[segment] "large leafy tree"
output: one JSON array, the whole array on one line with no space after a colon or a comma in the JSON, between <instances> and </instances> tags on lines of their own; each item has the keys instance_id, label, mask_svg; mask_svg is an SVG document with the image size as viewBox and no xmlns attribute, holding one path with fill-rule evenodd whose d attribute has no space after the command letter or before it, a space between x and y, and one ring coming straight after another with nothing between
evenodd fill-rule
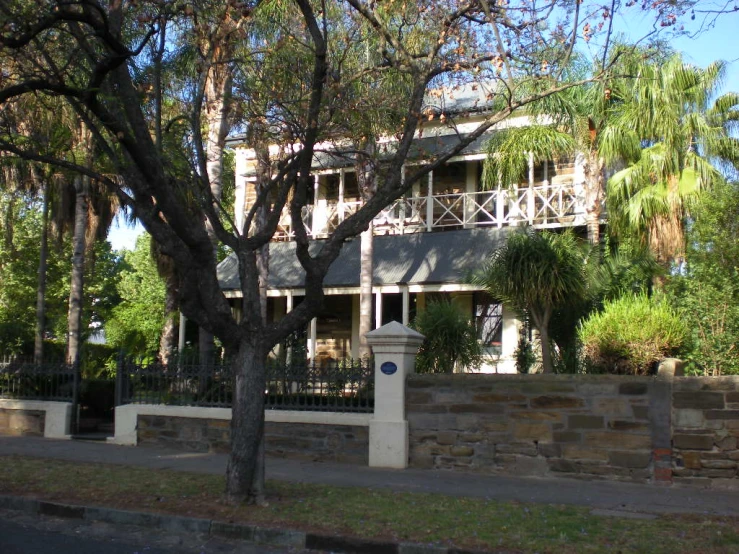
<instances>
[{"instance_id":1,"label":"large leafy tree","mask_svg":"<svg viewBox=\"0 0 739 554\"><path fill-rule=\"evenodd\" d=\"M111 317L105 322L106 341L115 347L125 349L129 354L155 356L159 348L160 336L163 331L163 325L167 315L165 301L165 286L163 280L158 276L156 263L150 254L150 237L144 233L137 240L134 251L124 251L117 292L122 301L112 309Z\"/></svg>"},{"instance_id":2,"label":"large leafy tree","mask_svg":"<svg viewBox=\"0 0 739 554\"><path fill-rule=\"evenodd\" d=\"M33 192L0 192L0 220L6 230L12 227L12 233L6 233L0 245L0 279L3 285L0 295L0 352L30 355L35 351L35 310L38 291L38 263L41 247L39 239L43 231L43 204ZM67 327L67 315L69 292L69 274L71 270L71 243L63 237L57 237L56 244L50 250L46 265L47 286L45 292L44 339L64 344ZM82 325L84 338L107 319L112 308L119 300L115 290L118 270L118 258L111 252L109 244L104 242L95 244L96 267L93 272L89 267L85 276L87 286L82 305L83 309Z\"/></svg>"},{"instance_id":3,"label":"large leafy tree","mask_svg":"<svg viewBox=\"0 0 739 554\"><path fill-rule=\"evenodd\" d=\"M694 371L713 376L739 374L739 240L739 186L734 183L719 185L713 190L706 194L694 214L694 218L689 228L684 271L672 276L668 281L666 292L673 304L680 308L692 334L692 343L683 354L690 363Z\"/></svg>"},{"instance_id":4,"label":"large leafy tree","mask_svg":"<svg viewBox=\"0 0 739 554\"><path fill-rule=\"evenodd\" d=\"M561 234L544 231L540 232L528 229L510 235L504 246L497 250L473 279L475 283L484 287L492 296L501 300L512 307L524 318L528 315L539 334L541 341L543 372L553 373L550 339L550 326L552 318L556 311L570 304L576 305L582 303L587 293L585 264L586 252L571 231Z\"/></svg>"},{"instance_id":5,"label":"large leafy tree","mask_svg":"<svg viewBox=\"0 0 739 554\"><path fill-rule=\"evenodd\" d=\"M259 118L248 119L274 136L274 157L242 226L234 230L223 210L218 210L208 179L207 158L202 130L204 104L202 67L182 76L190 100L161 132L180 126L184 130L169 150L158 151L146 113L145 90L150 84L139 71L150 62L145 46L162 32L162 20L177 20L187 32L187 12L209 6L163 2L127 2L15 0L0 4L0 57L3 61L0 108L28 94L63 97L90 131L97 152L91 165L60 158L5 131L0 118L0 148L10 154L67 168L106 185L133 211L177 268L181 311L189 318L216 335L234 356L235 383L230 456L227 472L227 492L230 500L260 499L264 487L260 451L264 429L265 362L271 348L312 319L323 305L322 281L345 241L359 235L385 206L402 196L406 190L520 108L540 98L582 82L562 79L561 71L586 27L588 38L598 27L583 14L602 19L603 11L580 1L561 0L545 5L527 2L492 4L486 1L403 3L390 19L382 16L376 3L357 0L317 4L304 0L290 2L292 17L282 28L278 40L267 44L260 40L246 41L245 65L275 54L291 62L272 76L273 88L261 88L268 107ZM393 74L408 79L409 87L402 99L404 119L373 197L357 212L343 221L317 249L312 247L301 215L312 187L311 170L316 152L329 148L341 154L347 147L335 136L353 108L348 90L355 74L343 71L344 46L365 33L376 36L381 61L366 68L363 73ZM424 97L429 87L472 82L476 79L496 83L492 91L494 108L482 113L477 123L457 135L431 157L428 164L403 174L402 169L424 120ZM296 244L296 257L305 272L305 300L276 324L265 319L263 310L257 257L276 231L285 208L289 211ZM219 241L233 250L238 261L243 300L238 321L217 283L215 255L205 220ZM249 18L254 4L245 3L240 16ZM449 116L443 124L455 129L456 120Z\"/></svg>"}]
</instances>

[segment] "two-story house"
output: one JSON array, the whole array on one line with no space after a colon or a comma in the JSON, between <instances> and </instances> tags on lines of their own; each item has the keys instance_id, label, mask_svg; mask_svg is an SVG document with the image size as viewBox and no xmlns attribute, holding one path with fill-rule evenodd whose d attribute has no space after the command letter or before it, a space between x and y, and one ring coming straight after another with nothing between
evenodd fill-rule
<instances>
[{"instance_id":1,"label":"two-story house","mask_svg":"<svg viewBox=\"0 0 739 554\"><path fill-rule=\"evenodd\" d=\"M407 325L432 299L447 296L474 318L480 338L489 355L483 371L515 372L514 355L521 325L513 312L468 282L468 277L500 246L513 226L529 225L540 228L585 226L583 181L572 162L530 163L527 180L513 187L483 187L482 174L486 137L482 138L416 185L405 196L383 210L374 220L374 327L395 320ZM347 243L325 279L326 311L312 321L306 334L308 356L318 362L357 356L359 339L360 238ZM316 157L313 169L314 196L302 215L312 239L319 241L346 217L353 213L363 204L352 164L336 162L338 158ZM429 96L426 112L434 115L414 144L414 153L407 164L421 164L456 135L473 128L485 113L485 91L470 88ZM268 302L269 317L279 318L302 300L303 271L295 257L289 216L287 212L271 245ZM236 153L236 220L238 225L254 197L255 155L241 137L234 137L229 143ZM236 299L239 295L236 259L228 257L219 267L219 278L226 295ZM503 125L526 125L525 116L508 119ZM465 114L452 127L447 124L456 114Z\"/></svg>"}]
</instances>

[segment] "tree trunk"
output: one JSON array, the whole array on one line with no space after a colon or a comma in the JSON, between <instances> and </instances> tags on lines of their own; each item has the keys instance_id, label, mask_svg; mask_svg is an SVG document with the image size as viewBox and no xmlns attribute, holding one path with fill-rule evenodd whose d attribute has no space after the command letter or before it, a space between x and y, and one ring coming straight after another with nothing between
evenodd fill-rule
<instances>
[{"instance_id":1,"label":"tree trunk","mask_svg":"<svg viewBox=\"0 0 739 554\"><path fill-rule=\"evenodd\" d=\"M604 164L595 151L591 151L585 163L584 171L585 175L585 203L587 234L589 243L596 247L600 242L600 218L602 214L602 207L605 190L604 188L605 178L604 174L605 170Z\"/></svg>"},{"instance_id":2,"label":"tree trunk","mask_svg":"<svg viewBox=\"0 0 739 554\"><path fill-rule=\"evenodd\" d=\"M586 217L587 237L590 245L595 246L600 243L600 214L593 212L587 212Z\"/></svg>"},{"instance_id":3,"label":"tree trunk","mask_svg":"<svg viewBox=\"0 0 739 554\"><path fill-rule=\"evenodd\" d=\"M539 330L541 344L542 358L542 370L544 374L550 374L554 372L551 355L549 336L547 326L542 326Z\"/></svg>"},{"instance_id":4,"label":"tree trunk","mask_svg":"<svg viewBox=\"0 0 739 554\"><path fill-rule=\"evenodd\" d=\"M34 354L34 364L41 364L43 361L46 303L46 282L48 247L48 227L50 187L39 178L36 168L31 168L32 174L37 185L41 185L43 191L42 224L41 239L38 272L36 310L36 320Z\"/></svg>"},{"instance_id":5,"label":"tree trunk","mask_svg":"<svg viewBox=\"0 0 739 554\"><path fill-rule=\"evenodd\" d=\"M67 363L72 364L78 359L81 341L81 330L84 287L84 271L86 242L85 238L88 219L88 203L89 177L79 176L75 178L76 201L75 206L75 219L73 241L72 271L71 275L68 320Z\"/></svg>"},{"instance_id":6,"label":"tree trunk","mask_svg":"<svg viewBox=\"0 0 739 554\"><path fill-rule=\"evenodd\" d=\"M175 347L178 341L179 318L178 284L177 273L174 271L166 275L165 279L165 321L160 338L159 359L163 365L169 365L173 360Z\"/></svg>"},{"instance_id":7,"label":"tree trunk","mask_svg":"<svg viewBox=\"0 0 739 554\"><path fill-rule=\"evenodd\" d=\"M229 128L228 119L230 108L231 85L232 81L230 69L225 61L212 65L206 84L206 103L205 108L207 128L206 151L206 167L211 194L215 205L215 210L218 214L222 193L223 153ZM213 335L201 327L199 333L199 349L201 365L210 366L213 362L215 348ZM206 230L213 246L215 256L217 252L217 239L211 223L206 219Z\"/></svg>"},{"instance_id":8,"label":"tree trunk","mask_svg":"<svg viewBox=\"0 0 739 554\"><path fill-rule=\"evenodd\" d=\"M531 319L539 334L541 344L542 362L542 372L546 374L550 374L554 372L551 355L549 332L548 328L551 315L550 310L545 310L545 313L539 313L535 311L530 312Z\"/></svg>"},{"instance_id":9,"label":"tree trunk","mask_svg":"<svg viewBox=\"0 0 739 554\"><path fill-rule=\"evenodd\" d=\"M233 503L247 502L261 504L265 503L264 480L264 392L266 384L266 371L267 351L258 337L252 335L242 340L233 364L234 378L234 397L231 425L231 449L226 472L226 495L228 500Z\"/></svg>"},{"instance_id":10,"label":"tree trunk","mask_svg":"<svg viewBox=\"0 0 739 554\"><path fill-rule=\"evenodd\" d=\"M374 241L373 232L373 225L371 222L369 228L361 234L360 243L360 306L359 329L359 358L366 358L371 356L371 350L366 340L365 335L372 330L372 315L373 297L372 292L373 270L373 245Z\"/></svg>"},{"instance_id":11,"label":"tree trunk","mask_svg":"<svg viewBox=\"0 0 739 554\"><path fill-rule=\"evenodd\" d=\"M361 234L360 243L360 309L359 332L359 358L368 358L372 353L364 335L373 329L372 312L373 298L372 294L373 274L373 252L374 242L373 223L370 222L368 229ZM367 202L373 197L377 189L377 178L375 166L376 148L374 138L369 138L363 146L356 169L358 184L363 200Z\"/></svg>"}]
</instances>

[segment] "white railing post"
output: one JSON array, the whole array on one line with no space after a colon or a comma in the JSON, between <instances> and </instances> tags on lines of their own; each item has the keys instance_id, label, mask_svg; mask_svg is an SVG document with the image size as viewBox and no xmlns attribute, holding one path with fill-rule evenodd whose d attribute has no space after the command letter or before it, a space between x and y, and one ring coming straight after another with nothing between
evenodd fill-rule
<instances>
[{"instance_id":1,"label":"white railing post","mask_svg":"<svg viewBox=\"0 0 739 554\"><path fill-rule=\"evenodd\" d=\"M432 231L434 221L433 188L433 170L428 175L427 199L426 208L426 229L428 232Z\"/></svg>"},{"instance_id":2,"label":"white railing post","mask_svg":"<svg viewBox=\"0 0 739 554\"><path fill-rule=\"evenodd\" d=\"M338 218L340 223L344 221L345 214L344 209L344 198L345 176L345 169L340 169L339 180L338 203Z\"/></svg>"},{"instance_id":3,"label":"white railing post","mask_svg":"<svg viewBox=\"0 0 739 554\"><path fill-rule=\"evenodd\" d=\"M535 201L534 188L535 178L534 171L535 173L534 155L532 151L529 154L528 181L527 218L529 225L533 225L535 213Z\"/></svg>"},{"instance_id":4,"label":"white railing post","mask_svg":"<svg viewBox=\"0 0 739 554\"><path fill-rule=\"evenodd\" d=\"M496 202L495 200L497 227L502 228L505 217L505 202L507 202L506 194L504 190L499 186L496 192Z\"/></svg>"},{"instance_id":5,"label":"white railing post","mask_svg":"<svg viewBox=\"0 0 739 554\"><path fill-rule=\"evenodd\" d=\"M399 217L400 220L399 225L400 234L404 234L405 221L407 216L406 213L406 206L407 202L405 194L397 201L400 202ZM405 184L405 165L401 165L401 182Z\"/></svg>"},{"instance_id":6,"label":"white railing post","mask_svg":"<svg viewBox=\"0 0 739 554\"><path fill-rule=\"evenodd\" d=\"M424 339L423 335L394 321L364 335L374 354L375 374L375 398L374 413L369 426L369 466L405 469L408 465L409 442L405 406L405 396L406 376L414 372L416 355Z\"/></svg>"}]
</instances>

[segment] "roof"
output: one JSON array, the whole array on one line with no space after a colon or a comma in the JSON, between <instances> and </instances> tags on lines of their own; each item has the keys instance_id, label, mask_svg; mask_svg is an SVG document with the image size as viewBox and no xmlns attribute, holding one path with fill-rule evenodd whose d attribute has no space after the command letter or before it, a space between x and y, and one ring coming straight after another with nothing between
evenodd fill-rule
<instances>
[{"instance_id":1,"label":"roof","mask_svg":"<svg viewBox=\"0 0 739 554\"><path fill-rule=\"evenodd\" d=\"M373 285L405 284L450 284L464 282L465 278L480 266L482 262L501 246L510 232L509 228L478 228L464 230L384 236L376 236L374 240L374 266ZM303 288L304 284L304 273L295 254L295 242L270 243L270 272L267 285L271 289ZM325 287L358 287L360 270L360 239L356 238L344 245L338 258L332 265L324 281ZM237 258L232 254L220 263L216 271L222 290L239 290ZM320 249L322 241L314 241L311 245L312 252Z\"/></svg>"},{"instance_id":2,"label":"roof","mask_svg":"<svg viewBox=\"0 0 739 554\"><path fill-rule=\"evenodd\" d=\"M465 114L488 111L493 103L494 91L496 87L496 82L471 82L429 90L424 97L422 112L430 109L439 114L444 113L448 115L455 114Z\"/></svg>"},{"instance_id":3,"label":"roof","mask_svg":"<svg viewBox=\"0 0 739 554\"><path fill-rule=\"evenodd\" d=\"M424 96L421 113L432 113L437 116L443 114L447 116L459 115L464 116L489 111L493 104L494 90L497 84L493 82L472 82L428 90ZM334 158L328 163L319 161L313 166L340 167L350 165L351 161L347 156L332 156L327 153L323 156ZM246 133L240 133L226 138L227 145L233 147L244 145L247 138ZM479 143L476 148L472 145L464 150L464 154L480 151ZM459 140L459 138L453 133L446 138Z\"/></svg>"}]
</instances>

